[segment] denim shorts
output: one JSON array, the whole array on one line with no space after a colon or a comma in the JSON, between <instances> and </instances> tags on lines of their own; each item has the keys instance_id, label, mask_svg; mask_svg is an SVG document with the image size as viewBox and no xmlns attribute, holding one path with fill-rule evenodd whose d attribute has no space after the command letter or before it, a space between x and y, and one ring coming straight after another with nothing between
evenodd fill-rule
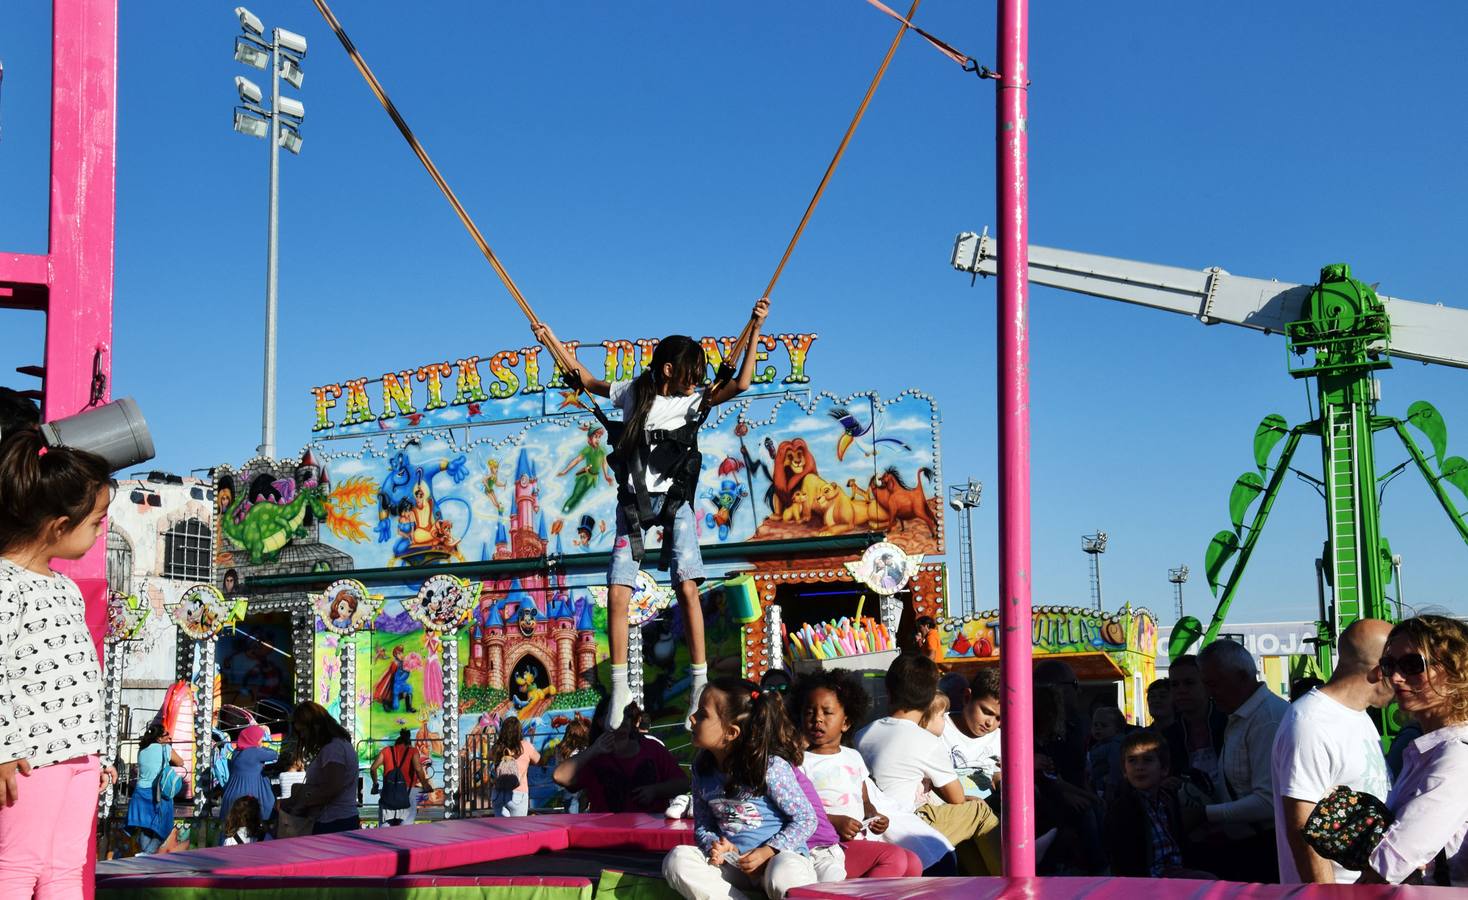
<instances>
[{"instance_id":1,"label":"denim shorts","mask_svg":"<svg viewBox=\"0 0 1468 900\"><path fill-rule=\"evenodd\" d=\"M685 502L675 513L673 527L673 549L670 574L674 585L690 580L701 583L705 576L698 540L692 505ZM608 574L608 584L634 587L640 566L638 562L633 560L629 536L631 528L619 504L616 514L616 536ZM661 511L666 494L653 494L649 497L651 511L655 517ZM660 548L647 546L644 553L644 561L655 564L661 552Z\"/></svg>"}]
</instances>

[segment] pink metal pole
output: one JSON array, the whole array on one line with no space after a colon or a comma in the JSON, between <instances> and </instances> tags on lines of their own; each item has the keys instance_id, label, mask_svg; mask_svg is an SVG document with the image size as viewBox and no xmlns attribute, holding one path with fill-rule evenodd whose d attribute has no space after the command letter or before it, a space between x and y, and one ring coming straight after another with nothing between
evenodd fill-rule
<instances>
[{"instance_id":1,"label":"pink metal pole","mask_svg":"<svg viewBox=\"0 0 1468 900\"><path fill-rule=\"evenodd\" d=\"M1029 367L1028 334L1027 49L1028 0L999 0L997 65L1001 74L997 97L998 380L1000 460L1000 583L1003 783L1002 826L1004 875L1011 877L1032 877L1035 873L1034 764L1032 732L1032 694Z\"/></svg>"}]
</instances>

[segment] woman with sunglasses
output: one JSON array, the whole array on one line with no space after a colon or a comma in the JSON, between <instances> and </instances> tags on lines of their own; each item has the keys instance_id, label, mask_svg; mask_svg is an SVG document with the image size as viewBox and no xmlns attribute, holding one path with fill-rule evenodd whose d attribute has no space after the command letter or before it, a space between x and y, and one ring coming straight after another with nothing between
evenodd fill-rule
<instances>
[{"instance_id":1,"label":"woman with sunglasses","mask_svg":"<svg viewBox=\"0 0 1468 900\"><path fill-rule=\"evenodd\" d=\"M1391 632L1379 664L1383 675L1392 686L1399 706L1421 724L1424 733L1405 749L1402 769L1386 801L1396 820L1372 852L1362 883L1402 883L1425 871L1427 884L1468 886L1468 718L1468 625L1445 616L1423 615L1400 622Z\"/></svg>"}]
</instances>

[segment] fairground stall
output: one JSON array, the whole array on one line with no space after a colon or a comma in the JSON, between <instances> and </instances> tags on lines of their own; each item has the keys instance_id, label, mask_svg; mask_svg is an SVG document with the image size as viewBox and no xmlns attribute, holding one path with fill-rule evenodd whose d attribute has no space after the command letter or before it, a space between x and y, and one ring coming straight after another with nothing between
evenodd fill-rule
<instances>
[{"instance_id":1,"label":"fairground stall","mask_svg":"<svg viewBox=\"0 0 1468 900\"><path fill-rule=\"evenodd\" d=\"M1080 607L1044 606L1032 610L1031 644L1034 660L1057 659L1066 662L1074 670L1088 699L1099 700L1114 696L1130 722L1146 724L1145 689L1155 678L1159 628L1151 611L1126 606L1114 614ZM998 665L1002 654L1000 615L996 610L957 617L937 618L944 652L944 665L951 671L970 673L980 668Z\"/></svg>"},{"instance_id":2,"label":"fairground stall","mask_svg":"<svg viewBox=\"0 0 1468 900\"><path fill-rule=\"evenodd\" d=\"M243 640L217 646L224 703L265 691L320 702L354 730L364 764L404 729L433 757L450 815L488 805L488 745L504 717L514 714L542 752L553 751L570 720L591 716L608 683L605 572L614 540L616 491L604 431L537 346L448 361L429 362L312 388L313 443L296 458L251 460L215 469L215 571L223 594L249 600L240 628L270 646L293 648L295 667L270 666L270 685L241 683L260 667L261 644ZM850 658L851 665L882 670L918 609L934 614L943 606L944 566L922 561L943 551L937 408L929 395L909 390L887 401L871 393L812 393L808 368L813 332L764 336L752 390L714 411L698 438L704 462L694 511L709 577L702 590L711 675L755 676L792 663L790 653ZM688 650L667 574L656 569L658 537L650 536L644 575L633 596L631 673L638 698L657 724L678 722L686 714ZM656 340L610 340L580 347L583 361L595 354L608 380L632 377L649 361ZM535 771L531 788L537 805L555 802L548 771ZM718 366L732 339L702 340L710 366Z\"/></svg>"}]
</instances>

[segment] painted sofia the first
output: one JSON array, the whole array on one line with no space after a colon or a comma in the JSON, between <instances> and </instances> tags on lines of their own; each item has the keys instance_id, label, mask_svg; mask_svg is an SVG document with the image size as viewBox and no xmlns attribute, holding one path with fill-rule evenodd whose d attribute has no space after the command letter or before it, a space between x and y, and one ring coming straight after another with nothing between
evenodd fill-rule
<instances>
[{"instance_id":1,"label":"painted sofia the first","mask_svg":"<svg viewBox=\"0 0 1468 900\"><path fill-rule=\"evenodd\" d=\"M349 590L339 590L332 600L330 611L331 624L335 628L341 630L351 630L358 605L358 599Z\"/></svg>"}]
</instances>

